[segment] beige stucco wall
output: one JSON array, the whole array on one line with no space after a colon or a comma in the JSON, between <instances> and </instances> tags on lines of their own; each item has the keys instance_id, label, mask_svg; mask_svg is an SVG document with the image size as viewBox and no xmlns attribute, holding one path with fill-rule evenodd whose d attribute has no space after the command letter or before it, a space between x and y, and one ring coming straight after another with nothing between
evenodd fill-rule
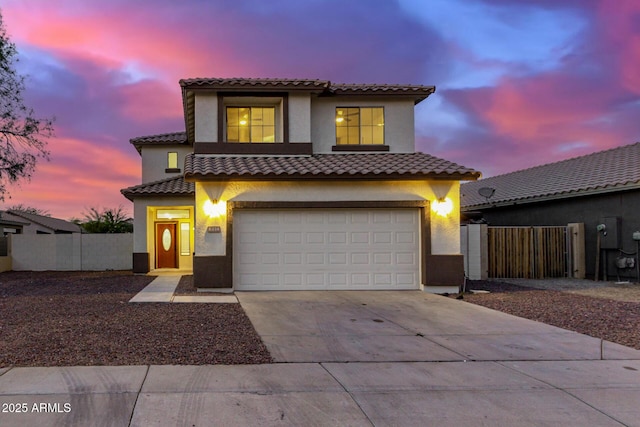
<instances>
[{"instance_id":1,"label":"beige stucco wall","mask_svg":"<svg viewBox=\"0 0 640 427\"><path fill-rule=\"evenodd\" d=\"M159 146L143 146L142 151L142 183L146 183L178 176L182 176L184 171L184 160L187 154L193 152L192 146L176 145L161 145ZM166 173L167 165L168 152L178 152L178 166L182 172L179 173Z\"/></svg>"},{"instance_id":2,"label":"beige stucco wall","mask_svg":"<svg viewBox=\"0 0 640 427\"><path fill-rule=\"evenodd\" d=\"M289 97L289 138L290 142L312 142L311 135L311 102L309 94L292 93Z\"/></svg>"},{"instance_id":3,"label":"beige stucco wall","mask_svg":"<svg viewBox=\"0 0 640 427\"><path fill-rule=\"evenodd\" d=\"M200 94L195 97L195 142L218 142L217 109L218 111L217 97L216 93L210 94Z\"/></svg>"},{"instance_id":4,"label":"beige stucco wall","mask_svg":"<svg viewBox=\"0 0 640 427\"><path fill-rule=\"evenodd\" d=\"M415 148L414 121L414 104L412 100L400 99L371 100L367 97L311 97L309 93L290 93L288 98L289 106L289 142L314 142L314 152L321 153L332 153L331 147L335 145L335 108L339 106L384 107L385 111L385 145L390 146L390 152L413 152ZM216 93L209 94L198 94L195 99L195 142L218 142L218 106Z\"/></svg>"},{"instance_id":5,"label":"beige stucco wall","mask_svg":"<svg viewBox=\"0 0 640 427\"><path fill-rule=\"evenodd\" d=\"M454 210L449 216L443 217L431 212L431 237L433 254L460 254L459 209L459 181L362 181L338 182L297 181L273 182L249 181L234 181L224 183L196 183L196 206L195 247L197 256L224 255L226 246L226 215L211 218L204 214L206 201L290 201L294 202L341 201L398 201L433 200L445 197L450 198L454 204ZM207 233L208 226L220 226L222 233Z\"/></svg>"},{"instance_id":6,"label":"beige stucco wall","mask_svg":"<svg viewBox=\"0 0 640 427\"><path fill-rule=\"evenodd\" d=\"M134 232L133 252L138 253L149 253L150 267L153 270L155 259L155 232L154 228L156 208L193 209L194 205L194 199L189 197L161 198L155 197L153 198L141 198L136 200L134 204ZM179 268L183 270L191 270L193 267L193 262L192 255L183 255L179 254ZM175 220L181 222L189 222L191 226L190 245L193 254L194 242L193 225L195 222L194 218L195 212L188 220L184 219Z\"/></svg>"},{"instance_id":7,"label":"beige stucco wall","mask_svg":"<svg viewBox=\"0 0 640 427\"><path fill-rule=\"evenodd\" d=\"M311 138L314 144L314 152L321 153L332 153L331 147L336 144L335 115L335 108L339 106L372 107L384 107L385 121L385 145L390 146L390 152L403 152L407 153L414 152L415 148L414 121L414 104L412 100L379 100L373 101L367 98L331 98L313 98L311 105L312 116L311 123Z\"/></svg>"}]
</instances>

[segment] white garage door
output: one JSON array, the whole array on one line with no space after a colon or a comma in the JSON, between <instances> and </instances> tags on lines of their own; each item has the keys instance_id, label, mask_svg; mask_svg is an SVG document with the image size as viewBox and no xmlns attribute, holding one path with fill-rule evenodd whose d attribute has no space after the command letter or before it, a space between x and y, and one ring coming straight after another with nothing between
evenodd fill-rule
<instances>
[{"instance_id":1,"label":"white garage door","mask_svg":"<svg viewBox=\"0 0 640 427\"><path fill-rule=\"evenodd\" d=\"M338 289L418 289L420 280L419 255L420 242L418 209L309 209L305 210L238 210L234 212L233 260L234 268L234 287L238 290L313 290Z\"/></svg>"}]
</instances>

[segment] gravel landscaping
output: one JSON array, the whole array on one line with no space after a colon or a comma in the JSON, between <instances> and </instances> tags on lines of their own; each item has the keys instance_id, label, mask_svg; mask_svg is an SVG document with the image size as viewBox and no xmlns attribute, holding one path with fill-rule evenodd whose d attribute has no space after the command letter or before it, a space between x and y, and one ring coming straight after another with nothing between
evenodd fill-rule
<instances>
[{"instance_id":1,"label":"gravel landscaping","mask_svg":"<svg viewBox=\"0 0 640 427\"><path fill-rule=\"evenodd\" d=\"M155 277L134 275L128 272L0 272L0 368L10 366L61 366L169 364L181 365L270 363L272 358L239 304L212 304L128 303L132 297L152 281ZM485 290L491 293L464 293L464 301L640 349L640 285L544 281L536 282L520 281L516 284L496 281L470 281L466 289ZM175 293L185 295L197 293L192 283L192 276L183 276Z\"/></svg>"},{"instance_id":2,"label":"gravel landscaping","mask_svg":"<svg viewBox=\"0 0 640 427\"><path fill-rule=\"evenodd\" d=\"M239 304L213 304L127 303L132 297L155 278L148 276L137 276L127 272L0 272L0 367L15 366L127 365L158 364L200 365L205 364L258 364L271 362L270 355Z\"/></svg>"},{"instance_id":3,"label":"gravel landscaping","mask_svg":"<svg viewBox=\"0 0 640 427\"><path fill-rule=\"evenodd\" d=\"M616 285L593 282L589 284L570 281L546 281L527 282L534 286L522 286L527 281L517 281L518 285L510 283L494 281L469 281L466 289L485 290L491 293L467 293L462 296L465 301L525 318L545 323L624 345L640 350L640 284Z\"/></svg>"}]
</instances>

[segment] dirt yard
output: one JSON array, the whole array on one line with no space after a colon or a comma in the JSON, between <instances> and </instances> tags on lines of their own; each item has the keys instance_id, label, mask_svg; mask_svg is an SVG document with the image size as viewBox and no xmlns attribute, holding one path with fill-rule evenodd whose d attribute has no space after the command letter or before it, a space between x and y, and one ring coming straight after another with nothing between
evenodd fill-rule
<instances>
[{"instance_id":1,"label":"dirt yard","mask_svg":"<svg viewBox=\"0 0 640 427\"><path fill-rule=\"evenodd\" d=\"M618 284L611 282L596 282L584 280L545 280L501 279L503 281L468 281L467 290L485 290L491 293L469 293L462 296L465 301L526 318L538 321L635 348L640 350L640 284Z\"/></svg>"},{"instance_id":2,"label":"dirt yard","mask_svg":"<svg viewBox=\"0 0 640 427\"><path fill-rule=\"evenodd\" d=\"M200 365L205 364L250 364L271 362L271 357L239 304L212 304L128 303L130 299L151 281L154 277L133 275L129 272L0 272L0 367L13 366L125 365L160 364Z\"/></svg>"}]
</instances>

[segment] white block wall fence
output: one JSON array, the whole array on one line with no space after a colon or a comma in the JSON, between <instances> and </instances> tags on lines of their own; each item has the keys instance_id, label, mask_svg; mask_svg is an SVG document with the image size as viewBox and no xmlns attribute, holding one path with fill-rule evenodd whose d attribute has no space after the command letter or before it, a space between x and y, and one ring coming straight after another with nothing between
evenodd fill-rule
<instances>
[{"instance_id":1,"label":"white block wall fence","mask_svg":"<svg viewBox=\"0 0 640 427\"><path fill-rule=\"evenodd\" d=\"M12 270L17 271L93 271L116 270L132 270L133 234L85 234L76 233L72 234L24 235L11 235L10 250L12 261Z\"/></svg>"},{"instance_id":2,"label":"white block wall fence","mask_svg":"<svg viewBox=\"0 0 640 427\"><path fill-rule=\"evenodd\" d=\"M460 230L461 252L464 256L464 263L465 275L472 280L486 280L488 276L488 251L487 228L487 224L471 224L461 226Z\"/></svg>"}]
</instances>

